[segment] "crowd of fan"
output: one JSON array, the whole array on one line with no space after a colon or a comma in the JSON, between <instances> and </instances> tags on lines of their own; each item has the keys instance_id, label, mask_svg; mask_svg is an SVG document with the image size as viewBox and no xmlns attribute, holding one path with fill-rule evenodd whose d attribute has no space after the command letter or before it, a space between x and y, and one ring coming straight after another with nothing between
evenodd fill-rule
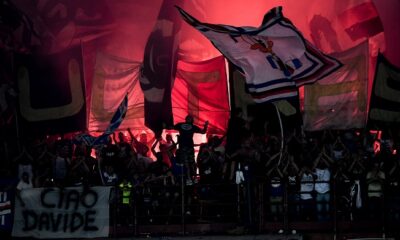
<instances>
[{"instance_id":1,"label":"crowd of fan","mask_svg":"<svg viewBox=\"0 0 400 240\"><path fill-rule=\"evenodd\" d=\"M264 211L266 218L278 221L284 212L284 198L288 201L290 218L298 220L328 220L332 217L331 210L334 191L339 217L352 220L356 218L381 216L384 196L386 205L390 207L393 219L399 220L400 206L400 167L399 146L389 133L384 131L380 139L369 131L326 131L307 133L297 129L284 134L284 139L279 135L269 134L267 122L262 129L253 130L251 123L236 115L230 119L228 130L225 136L209 136L207 142L200 145L195 163L187 162L181 155L179 144L168 133L165 139L148 140L145 135L140 135L138 140L128 128L129 138L120 131L103 146L94 150L83 144L77 144L68 139L52 141L48 138L36 141L28 146L23 146L20 155L14 158L15 174L29 182L28 187L71 186L89 186L100 185L121 187L123 193L121 202L131 206L135 190L140 188L142 202L153 201L150 205L155 206L153 187L157 189L158 202L177 202L180 194L179 186L204 186L197 190L198 197L211 198L216 192L206 187L218 184L238 184L243 186L244 202L254 206L251 211L259 214L257 200L262 199L270 206ZM195 168L198 175L190 175L188 168Z\"/></svg>"}]
</instances>

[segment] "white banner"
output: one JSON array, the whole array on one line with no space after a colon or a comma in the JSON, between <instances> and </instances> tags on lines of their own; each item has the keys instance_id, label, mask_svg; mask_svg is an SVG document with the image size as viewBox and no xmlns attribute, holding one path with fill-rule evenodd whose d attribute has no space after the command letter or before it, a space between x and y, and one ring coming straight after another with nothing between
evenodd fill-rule
<instances>
[{"instance_id":1,"label":"white banner","mask_svg":"<svg viewBox=\"0 0 400 240\"><path fill-rule=\"evenodd\" d=\"M108 237L109 231L109 203L110 187L95 187L87 189L79 188L37 188L22 190L21 194L21 198L24 204L20 201L16 199L14 221L12 236L17 237L52 238L85 238Z\"/></svg>"}]
</instances>

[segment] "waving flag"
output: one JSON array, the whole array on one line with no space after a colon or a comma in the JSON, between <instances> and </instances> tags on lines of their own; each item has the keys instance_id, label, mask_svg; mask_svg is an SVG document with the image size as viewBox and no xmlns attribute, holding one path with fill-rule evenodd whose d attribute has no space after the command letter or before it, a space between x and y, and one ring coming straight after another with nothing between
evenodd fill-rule
<instances>
[{"instance_id":1,"label":"waving flag","mask_svg":"<svg viewBox=\"0 0 400 240\"><path fill-rule=\"evenodd\" d=\"M343 62L344 66L334 73L322 79L314 84L304 87L304 111L303 116L304 130L309 131L316 131L326 129L343 129L362 128L366 125L367 109L368 61L368 42L364 42L359 45L346 51L331 54Z\"/></svg>"},{"instance_id":2,"label":"waving flag","mask_svg":"<svg viewBox=\"0 0 400 240\"><path fill-rule=\"evenodd\" d=\"M322 53L305 40L293 24L286 18L282 15L282 7L277 7L272 9L266 14L260 27L240 27L203 23L193 17L180 8L178 8L184 19L187 22L198 30L209 39L222 54L238 67L241 68L246 78L246 85L255 102L266 102L279 100L298 96L297 87L305 84L312 83L330 74L341 66L340 62Z\"/></svg>"},{"instance_id":3,"label":"waving flag","mask_svg":"<svg viewBox=\"0 0 400 240\"><path fill-rule=\"evenodd\" d=\"M378 57L375 75L371 97L368 124L371 128L377 128L381 129L399 126L400 122L400 69L392 64L380 53Z\"/></svg>"},{"instance_id":4,"label":"waving flag","mask_svg":"<svg viewBox=\"0 0 400 240\"><path fill-rule=\"evenodd\" d=\"M97 137L92 136L88 134L81 134L76 136L75 138L75 142L78 143L83 143L86 145L91 146L95 146L99 145L104 144L106 143L108 138L121 124L126 114L128 107L128 99L127 94L119 106L112 118L109 125L106 130L103 134Z\"/></svg>"},{"instance_id":5,"label":"waving flag","mask_svg":"<svg viewBox=\"0 0 400 240\"><path fill-rule=\"evenodd\" d=\"M112 118L108 127L105 132L105 134L110 134L116 130L120 125L122 122L123 118L124 118L127 111L128 99L128 98L126 95L125 97L119 106L116 112Z\"/></svg>"}]
</instances>

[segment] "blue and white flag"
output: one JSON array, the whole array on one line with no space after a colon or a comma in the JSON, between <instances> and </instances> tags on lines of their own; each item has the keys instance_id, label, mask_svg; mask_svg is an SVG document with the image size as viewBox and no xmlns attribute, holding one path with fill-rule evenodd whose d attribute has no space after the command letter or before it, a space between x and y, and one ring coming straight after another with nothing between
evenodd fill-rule
<instances>
[{"instance_id":1,"label":"blue and white flag","mask_svg":"<svg viewBox=\"0 0 400 240\"><path fill-rule=\"evenodd\" d=\"M104 134L111 134L119 127L123 120L126 114L128 106L128 96L126 95L123 100L120 104L117 110L113 116L110 122L110 124L107 128Z\"/></svg>"},{"instance_id":2,"label":"blue and white flag","mask_svg":"<svg viewBox=\"0 0 400 240\"><path fill-rule=\"evenodd\" d=\"M266 14L260 27L238 27L225 25L202 23L178 7L178 9L186 22L187 22L198 30L211 41L214 45L228 60L241 69L246 79L246 85L255 102L269 102L298 96L297 87L314 82L328 75L340 67L341 63L335 59L323 54L306 40L291 22L291 21L283 16L282 7L277 7L272 9Z\"/></svg>"},{"instance_id":3,"label":"blue and white flag","mask_svg":"<svg viewBox=\"0 0 400 240\"><path fill-rule=\"evenodd\" d=\"M79 144L84 143L85 145L92 146L96 146L104 144L106 144L109 136L119 127L123 120L126 114L128 106L128 96L126 95L123 100L120 104L117 110L114 114L111 120L109 125L106 130L103 134L97 137L92 136L86 133L78 135L75 138L75 143Z\"/></svg>"}]
</instances>

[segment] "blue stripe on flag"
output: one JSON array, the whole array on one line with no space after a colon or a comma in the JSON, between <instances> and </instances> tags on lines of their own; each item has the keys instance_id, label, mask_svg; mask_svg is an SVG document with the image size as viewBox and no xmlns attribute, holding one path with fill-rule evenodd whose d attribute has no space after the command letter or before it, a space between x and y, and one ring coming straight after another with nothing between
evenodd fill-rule
<instances>
[{"instance_id":1,"label":"blue stripe on flag","mask_svg":"<svg viewBox=\"0 0 400 240\"><path fill-rule=\"evenodd\" d=\"M115 131L120 125L121 124L123 119L125 116L127 109L128 100L127 95L126 95L123 100L120 104L118 108L110 122L110 124L106 131L111 133Z\"/></svg>"},{"instance_id":2,"label":"blue stripe on flag","mask_svg":"<svg viewBox=\"0 0 400 240\"><path fill-rule=\"evenodd\" d=\"M282 79L271 80L273 81L266 82L259 84L255 84L249 83L245 85L249 88L261 88L282 83L293 83L292 80L285 78L280 78Z\"/></svg>"},{"instance_id":3,"label":"blue stripe on flag","mask_svg":"<svg viewBox=\"0 0 400 240\"><path fill-rule=\"evenodd\" d=\"M277 69L278 69L278 66L276 65L274 60L272 56L270 55L266 57L266 58L271 66L272 68Z\"/></svg>"},{"instance_id":4,"label":"blue stripe on flag","mask_svg":"<svg viewBox=\"0 0 400 240\"><path fill-rule=\"evenodd\" d=\"M316 61L309 57L307 52L304 53L304 54L307 59L311 62L312 62L312 65L308 68L304 70L298 74L294 76L292 76L293 79L297 79L303 77L303 76L308 74L311 71L315 69L319 65Z\"/></svg>"},{"instance_id":5,"label":"blue stripe on flag","mask_svg":"<svg viewBox=\"0 0 400 240\"><path fill-rule=\"evenodd\" d=\"M96 146L106 144L108 140L108 137L119 127L123 120L126 114L128 106L128 99L127 95L126 95L123 100L120 104L117 110L114 114L111 120L109 125L103 134L98 137L97 138L85 133L86 134L81 134L75 137L74 142L76 144L80 144L84 143L85 145L92 146Z\"/></svg>"},{"instance_id":6,"label":"blue stripe on flag","mask_svg":"<svg viewBox=\"0 0 400 240\"><path fill-rule=\"evenodd\" d=\"M301 61L300 60L296 58L297 59L293 59L292 62L295 68L297 69L301 67L302 65Z\"/></svg>"}]
</instances>

